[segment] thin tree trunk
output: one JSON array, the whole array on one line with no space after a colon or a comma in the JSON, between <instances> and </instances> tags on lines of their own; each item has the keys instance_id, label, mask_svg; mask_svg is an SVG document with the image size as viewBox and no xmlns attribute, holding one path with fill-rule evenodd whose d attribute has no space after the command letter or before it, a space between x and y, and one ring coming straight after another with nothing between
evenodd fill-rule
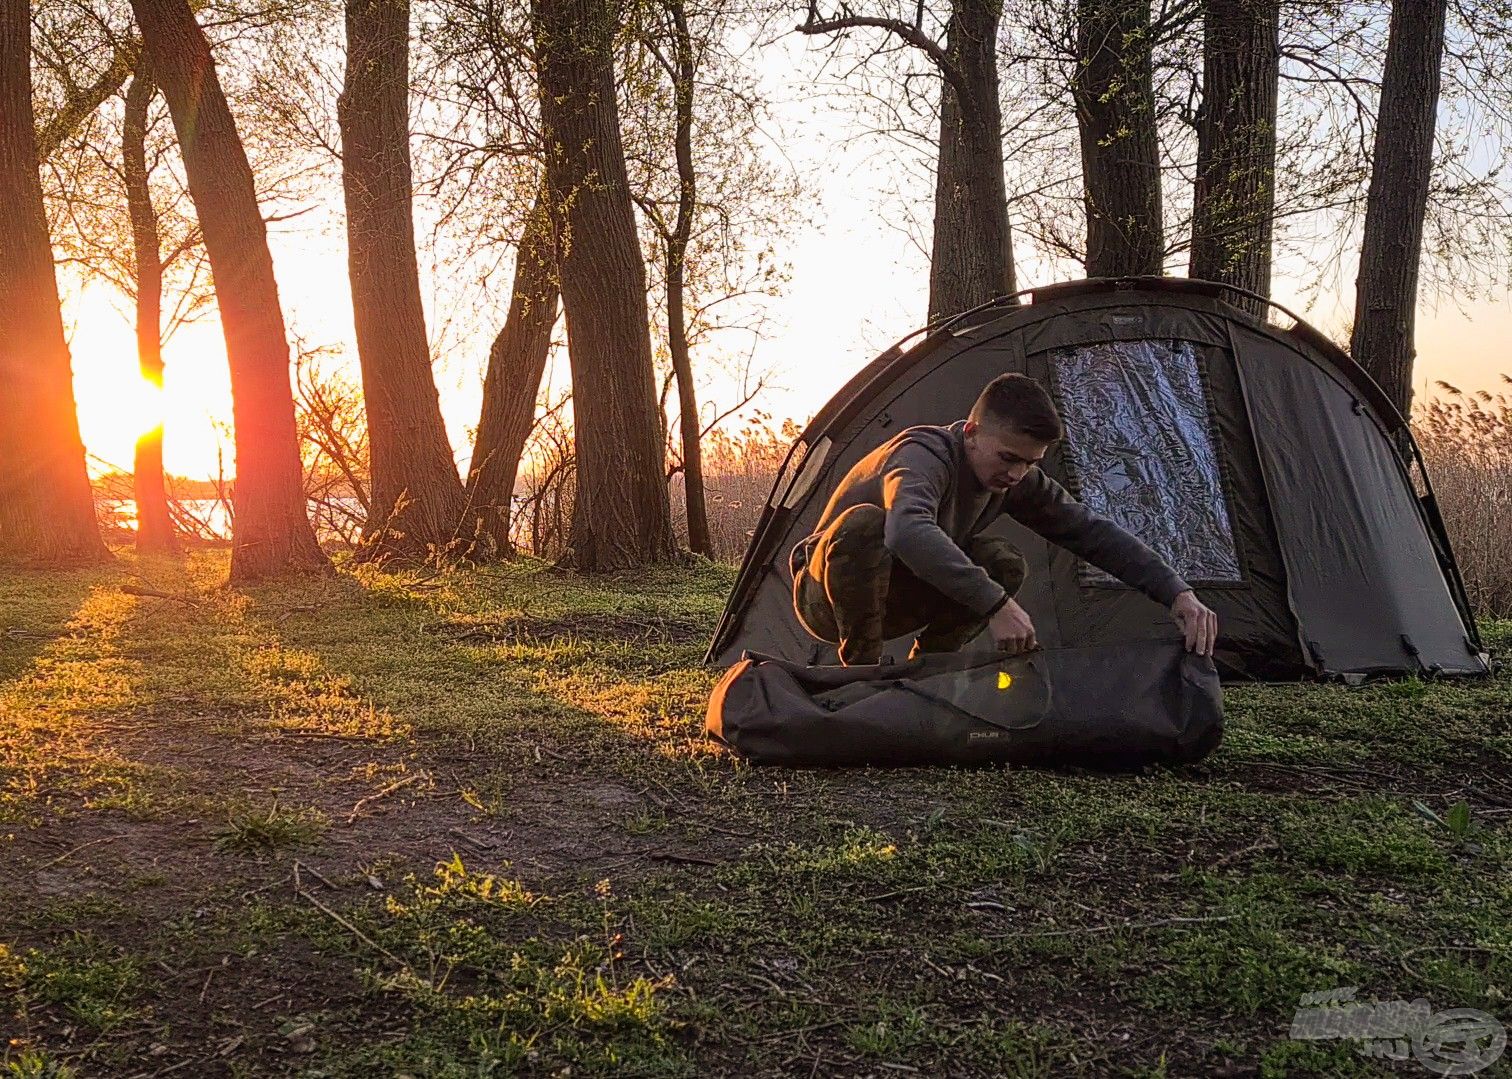
<instances>
[{"instance_id":1,"label":"thin tree trunk","mask_svg":"<svg viewBox=\"0 0 1512 1079\"><path fill-rule=\"evenodd\" d=\"M1203 94L1198 121L1198 148L1189 276L1235 285L1269 298L1271 275L1279 56L1279 0L1208 0L1205 8Z\"/></svg>"},{"instance_id":2,"label":"thin tree trunk","mask_svg":"<svg viewBox=\"0 0 1512 1079\"><path fill-rule=\"evenodd\" d=\"M237 584L288 572L331 573L331 564L317 543L306 513L290 377L290 357L265 226L259 211L251 169L221 88L206 39L185 0L132 0L152 71L170 108L213 275L230 368L236 450L231 581Z\"/></svg>"},{"instance_id":3,"label":"thin tree trunk","mask_svg":"<svg viewBox=\"0 0 1512 1079\"><path fill-rule=\"evenodd\" d=\"M1163 242L1159 155L1152 71L1150 5L1140 0L1078 0L1078 62L1072 85L1080 138L1087 220L1087 276L1094 277L1157 275L1163 272Z\"/></svg>"},{"instance_id":4,"label":"thin tree trunk","mask_svg":"<svg viewBox=\"0 0 1512 1079\"><path fill-rule=\"evenodd\" d=\"M512 556L511 527L514 490L523 453L533 426L540 384L546 365L559 302L556 260L546 194L543 188L527 218L518 249L511 302L504 325L492 344L485 378L481 413L469 474L464 534L489 539L499 556Z\"/></svg>"},{"instance_id":5,"label":"thin tree trunk","mask_svg":"<svg viewBox=\"0 0 1512 1079\"><path fill-rule=\"evenodd\" d=\"M547 149L547 175L560 249L560 276L567 319L574 390L574 435L577 470L576 502L566 563L586 571L610 571L671 560L675 555L657 405L646 302L646 278L627 181L613 73L614 8L605 0L533 0L541 112Z\"/></svg>"},{"instance_id":6,"label":"thin tree trunk","mask_svg":"<svg viewBox=\"0 0 1512 1079\"><path fill-rule=\"evenodd\" d=\"M50 564L86 563L111 557L99 534L72 389L71 359L65 338L38 168L30 78L30 12L27 0L0 0L0 198L0 560Z\"/></svg>"},{"instance_id":7,"label":"thin tree trunk","mask_svg":"<svg viewBox=\"0 0 1512 1079\"><path fill-rule=\"evenodd\" d=\"M673 21L673 65L675 69L675 155L679 184L679 199L676 219L666 246L667 268L667 308L669 349L678 390L680 431L689 550L707 557L713 554L707 515L701 444L702 433L693 374L685 312L686 262L696 204L697 190L692 148L693 100L696 71L692 43L682 0L668 0L668 9Z\"/></svg>"},{"instance_id":8,"label":"thin tree trunk","mask_svg":"<svg viewBox=\"0 0 1512 1079\"><path fill-rule=\"evenodd\" d=\"M467 554L458 536L465 500L443 421L431 366L415 253L408 126L409 0L346 0L347 53L345 83L338 104L353 310L368 423L373 495L358 560L379 561L395 556L413 560Z\"/></svg>"},{"instance_id":9,"label":"thin tree trunk","mask_svg":"<svg viewBox=\"0 0 1512 1079\"><path fill-rule=\"evenodd\" d=\"M162 264L157 215L151 202L145 145L149 106L157 90L144 62L139 62L126 95L123 130L123 169L135 260L136 330L140 376L157 390L162 391L164 370L161 334ZM164 425L160 422L138 438L134 451L133 485L137 522L136 548L142 552L175 553L181 549L169 514L163 468Z\"/></svg>"},{"instance_id":10,"label":"thin tree trunk","mask_svg":"<svg viewBox=\"0 0 1512 1079\"><path fill-rule=\"evenodd\" d=\"M1373 376L1405 417L1410 412L1415 351L1415 309L1424 220L1432 172L1435 130L1448 0L1398 0L1393 4L1382 84L1359 268L1351 350L1354 358Z\"/></svg>"},{"instance_id":11,"label":"thin tree trunk","mask_svg":"<svg viewBox=\"0 0 1512 1079\"><path fill-rule=\"evenodd\" d=\"M996 50L998 29L1002 11L1001 0L957 0L946 29L941 115L930 282L929 318L931 322L1017 291L1003 169L1002 124Z\"/></svg>"}]
</instances>

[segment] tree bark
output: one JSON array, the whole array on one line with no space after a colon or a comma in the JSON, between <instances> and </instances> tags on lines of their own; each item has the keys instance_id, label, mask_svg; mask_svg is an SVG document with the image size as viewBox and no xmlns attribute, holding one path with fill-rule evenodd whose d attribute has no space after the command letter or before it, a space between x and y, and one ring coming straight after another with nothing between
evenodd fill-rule
<instances>
[{"instance_id":1,"label":"tree bark","mask_svg":"<svg viewBox=\"0 0 1512 1079\"><path fill-rule=\"evenodd\" d=\"M675 156L679 185L677 216L666 244L668 343L678 391L680 432L689 551L708 557L713 553L707 514L701 444L702 432L694 381L685 312L686 262L696 205L697 189L692 149L693 102L697 64L682 0L667 0L673 24L673 52L675 112Z\"/></svg>"},{"instance_id":2,"label":"tree bark","mask_svg":"<svg viewBox=\"0 0 1512 1079\"><path fill-rule=\"evenodd\" d=\"M567 321L574 390L574 436L577 465L577 496L566 564L587 571L611 571L671 560L675 556L646 307L646 278L627 181L617 106L613 62L615 13L608 0L534 0L532 8L551 207L561 245L560 276Z\"/></svg>"},{"instance_id":3,"label":"tree bark","mask_svg":"<svg viewBox=\"0 0 1512 1079\"><path fill-rule=\"evenodd\" d=\"M139 369L142 379L161 393L164 381L161 329L162 272L161 244L156 213L151 201L145 146L149 106L157 90L144 62L139 61L126 94L123 129L123 170L135 260L136 330ZM168 510L163 461L164 424L160 422L137 438L134 457L133 485L137 522L136 548L141 552L176 553L181 549Z\"/></svg>"},{"instance_id":4,"label":"tree bark","mask_svg":"<svg viewBox=\"0 0 1512 1079\"><path fill-rule=\"evenodd\" d=\"M518 249L511 302L504 325L492 344L485 378L481 414L470 466L464 534L491 541L495 552L504 557L515 553L510 537L514 489L523 452L533 426L539 388L546 365L559 302L556 254L544 188L527 218Z\"/></svg>"},{"instance_id":5,"label":"tree bark","mask_svg":"<svg viewBox=\"0 0 1512 1079\"><path fill-rule=\"evenodd\" d=\"M1205 7L1203 93L1198 120L1198 145L1189 276L1235 285L1268 298L1270 294L1279 63L1279 0L1208 0ZM1245 302L1258 315L1264 305Z\"/></svg>"},{"instance_id":6,"label":"tree bark","mask_svg":"<svg viewBox=\"0 0 1512 1079\"><path fill-rule=\"evenodd\" d=\"M930 285L929 322L943 318L1017 291L1003 169L1002 126L996 46L1002 10L1001 0L957 0L946 27Z\"/></svg>"},{"instance_id":7,"label":"tree bark","mask_svg":"<svg viewBox=\"0 0 1512 1079\"><path fill-rule=\"evenodd\" d=\"M1424 220L1432 172L1435 130L1448 0L1397 0L1393 4L1378 115L1360 261L1351 349L1353 356L1381 386L1405 417L1410 412L1415 351L1415 309Z\"/></svg>"},{"instance_id":8,"label":"tree bark","mask_svg":"<svg viewBox=\"0 0 1512 1079\"><path fill-rule=\"evenodd\" d=\"M213 275L230 368L236 453L231 581L241 583L290 572L331 573L331 564L317 543L306 513L290 379L290 357L265 226L259 211L251 169L220 85L206 39L185 0L131 0L154 76L169 105Z\"/></svg>"},{"instance_id":9,"label":"tree bark","mask_svg":"<svg viewBox=\"0 0 1512 1079\"><path fill-rule=\"evenodd\" d=\"M1152 71L1150 5L1139 0L1078 0L1078 56L1073 88L1082 156L1087 224L1087 275L1092 278L1162 274L1164 251L1160 167Z\"/></svg>"},{"instance_id":10,"label":"tree bark","mask_svg":"<svg viewBox=\"0 0 1512 1079\"><path fill-rule=\"evenodd\" d=\"M371 455L372 499L358 560L381 561L393 557L419 561L469 553L459 533L465 498L445 429L431 366L415 251L408 121L409 0L346 0L347 47L345 82L338 106L348 238L349 270Z\"/></svg>"},{"instance_id":11,"label":"tree bark","mask_svg":"<svg viewBox=\"0 0 1512 1079\"><path fill-rule=\"evenodd\" d=\"M27 0L0 0L0 193L0 368L0 560L45 564L86 563L110 558L99 533L73 394L71 360L65 336L39 175L30 79L30 12Z\"/></svg>"}]
</instances>

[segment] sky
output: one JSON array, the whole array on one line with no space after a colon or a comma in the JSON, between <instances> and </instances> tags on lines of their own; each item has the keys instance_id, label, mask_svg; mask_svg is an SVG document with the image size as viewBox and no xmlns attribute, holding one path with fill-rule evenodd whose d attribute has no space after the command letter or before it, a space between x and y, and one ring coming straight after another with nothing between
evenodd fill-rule
<instances>
[{"instance_id":1,"label":"sky","mask_svg":"<svg viewBox=\"0 0 1512 1079\"><path fill-rule=\"evenodd\" d=\"M753 404L776 419L810 417L861 365L924 322L927 304L928 257L900 225L898 182L885 149L854 138L859 128L843 102L805 92L809 78L801 73L804 45L788 37L771 46L762 66L763 89L774 103L785 151L806 183L808 220L779 251L789 262L792 278L768 310L768 324L753 349L753 368L769 373L767 391ZM127 305L104 286L68 290L65 300L81 429L94 473L129 467L137 434L165 420L165 466L170 473L197 478L232 472L229 378L219 324L211 318L182 328L165 346L165 390L156 398L136 374L134 334ZM357 377L338 184L326 203L269 229L285 319L305 340L342 349L339 363ZM1512 300L1504 295L1464 304L1426 298L1419 309L1416 388L1423 395L1440 379L1465 390L1501 390L1500 374L1512 374ZM477 424L488 338L482 327L471 338L446 334L434 368L443 412L458 462L465 462L472 428ZM1335 337L1349 321L1353 304L1353 266L1334 267L1333 285L1308 304L1300 267L1280 262L1275 269L1274 298ZM732 381L715 376L702 390L710 405L726 407L739 398ZM1020 287L1048 284L1055 279L1046 267L1020 262ZM496 277L498 320L507 306L508 275ZM427 303L445 282L427 280ZM915 219L928 220L928 206L911 208ZM565 382L565 361L554 365L558 384ZM430 311L433 338L437 336L435 310Z\"/></svg>"}]
</instances>

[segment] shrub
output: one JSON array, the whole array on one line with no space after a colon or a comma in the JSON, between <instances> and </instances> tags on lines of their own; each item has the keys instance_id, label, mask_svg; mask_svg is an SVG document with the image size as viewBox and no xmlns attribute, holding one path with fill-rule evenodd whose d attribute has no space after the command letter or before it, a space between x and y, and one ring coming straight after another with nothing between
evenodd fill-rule
<instances>
[{"instance_id":1,"label":"shrub","mask_svg":"<svg viewBox=\"0 0 1512 1079\"><path fill-rule=\"evenodd\" d=\"M1440 381L1443 394L1417 406L1414 427L1474 610L1480 617L1512 617L1512 397L1505 391L1495 394L1485 391L1467 393ZM1512 386L1512 376L1503 375L1502 382Z\"/></svg>"}]
</instances>

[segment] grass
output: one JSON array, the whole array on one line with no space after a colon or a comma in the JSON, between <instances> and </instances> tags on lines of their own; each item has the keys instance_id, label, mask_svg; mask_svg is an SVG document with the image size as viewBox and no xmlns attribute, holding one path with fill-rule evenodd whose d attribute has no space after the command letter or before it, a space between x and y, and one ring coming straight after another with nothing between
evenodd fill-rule
<instances>
[{"instance_id":1,"label":"grass","mask_svg":"<svg viewBox=\"0 0 1512 1079\"><path fill-rule=\"evenodd\" d=\"M252 854L265 854L284 849L310 845L327 827L324 815L312 809L292 810L281 808L275 799L266 810L250 809L232 813L225 827L213 834L215 850Z\"/></svg>"},{"instance_id":2,"label":"grass","mask_svg":"<svg viewBox=\"0 0 1512 1079\"><path fill-rule=\"evenodd\" d=\"M1227 744L1202 766L1129 777L1020 771L785 771L748 768L702 739L702 710L713 676L698 664L732 574L713 564L588 583L525 564L429 578L357 568L334 579L227 592L219 555L0 579L0 789L0 900L7 914L0 936L0 1076L198 1074L344 1076L878 1074L999 1076L1376 1075L1385 1066L1348 1042L1292 1042L1286 1030L1302 993L1353 984L1362 999L1415 999L1507 1017L1512 974L1512 680L1231 689ZM1512 622L1482 627L1498 654L1512 644ZM172 600L123 594L121 584L145 584Z\"/></svg>"}]
</instances>

